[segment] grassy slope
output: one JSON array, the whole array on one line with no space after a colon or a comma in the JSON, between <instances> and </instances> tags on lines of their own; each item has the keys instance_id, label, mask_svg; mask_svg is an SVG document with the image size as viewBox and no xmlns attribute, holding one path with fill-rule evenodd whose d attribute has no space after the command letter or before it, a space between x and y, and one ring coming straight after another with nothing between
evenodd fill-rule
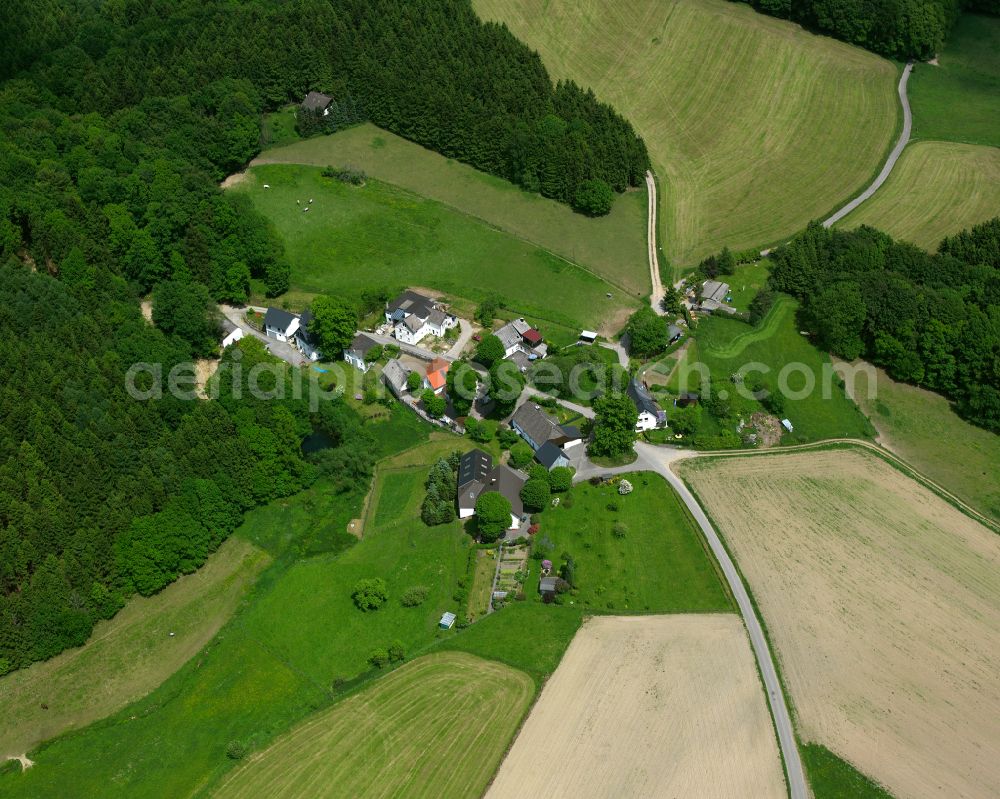
<instances>
[{"instance_id":1,"label":"grassy slope","mask_svg":"<svg viewBox=\"0 0 1000 799\"><path fill-rule=\"evenodd\" d=\"M594 271L634 295L647 296L650 290L645 242L646 192L641 190L619 196L609 216L594 220L573 212L563 204L525 192L510 183L443 156L367 123L329 136L316 137L266 151L257 163L281 162L319 165L351 165L362 169L370 176L442 203L486 222L491 226L538 245Z\"/></svg>"},{"instance_id":2,"label":"grassy slope","mask_svg":"<svg viewBox=\"0 0 1000 799\"><path fill-rule=\"evenodd\" d=\"M935 393L891 380L883 371L877 370L876 397L869 398L868 380L861 374L855 386L855 395L861 407L870 418L879 432L880 442L912 464L918 470L982 512L1000 522L1000 436L969 424L955 414L946 399Z\"/></svg>"},{"instance_id":3,"label":"grassy slope","mask_svg":"<svg viewBox=\"0 0 1000 799\"><path fill-rule=\"evenodd\" d=\"M717 0L632 0L617 4L560 0L474 0L475 9L485 18L505 21L517 36L538 50L554 78L570 78L590 87L633 122L647 144L663 190L661 233L664 250L676 265L687 265L725 245L737 248L761 245L782 239L853 195L877 170L891 142L897 122L896 66L873 55L833 40L808 34L792 24L755 13L745 5Z\"/></svg>"},{"instance_id":4,"label":"grassy slope","mask_svg":"<svg viewBox=\"0 0 1000 799\"><path fill-rule=\"evenodd\" d=\"M330 796L331 785L338 796L363 797L389 796L460 798L482 795L534 693L535 685L527 674L465 654L437 653L416 659L330 709L310 718L227 778L214 797L295 797L301 799Z\"/></svg>"},{"instance_id":5,"label":"grassy slope","mask_svg":"<svg viewBox=\"0 0 1000 799\"><path fill-rule=\"evenodd\" d=\"M533 245L514 238L446 206L371 178L364 187L354 187L321 177L319 168L293 165L265 165L254 168L237 190L248 191L258 209L270 218L284 238L292 268L292 287L300 292L360 294L363 289L375 287L425 286L474 300L493 290L502 293L513 307L535 317L574 327L600 325L610 318L623 318L638 302L587 271ZM310 198L315 201L307 213L302 210Z\"/></svg>"},{"instance_id":6,"label":"grassy slope","mask_svg":"<svg viewBox=\"0 0 1000 799\"><path fill-rule=\"evenodd\" d=\"M0 756L20 754L45 739L109 715L154 689L204 646L234 612L248 588L270 560L264 552L244 541L230 538L196 573L183 577L153 597L132 599L111 621L99 622L87 644L0 679L3 713L0 717Z\"/></svg>"},{"instance_id":7,"label":"grassy slope","mask_svg":"<svg viewBox=\"0 0 1000 799\"><path fill-rule=\"evenodd\" d=\"M962 15L939 55L939 66L917 65L909 83L909 92L914 119L914 137L920 139L934 139L986 145L1000 146L1000 18L966 13Z\"/></svg>"},{"instance_id":8,"label":"grassy slope","mask_svg":"<svg viewBox=\"0 0 1000 799\"><path fill-rule=\"evenodd\" d=\"M693 366L703 362L714 378L724 381L744 366L753 363L764 366L755 370L770 380L777 380L782 368L789 364L802 364L816 379L816 389L801 399L786 398L784 415L791 420L795 428L794 433L784 435L783 443L792 444L842 437L870 438L874 433L870 424L854 403L845 396L843 389L831 382L829 396L824 399L822 390L824 370L830 370L830 357L816 348L799 332L795 318L796 303L787 298L776 303L769 315L758 328L750 328L744 323L715 315L700 319L696 334L671 380L673 390L697 390L701 380ZM806 379L800 372L790 372L787 381L788 388L796 392L804 387ZM685 387L685 374L689 369L690 373Z\"/></svg>"},{"instance_id":9,"label":"grassy slope","mask_svg":"<svg viewBox=\"0 0 1000 799\"><path fill-rule=\"evenodd\" d=\"M814 799L892 799L891 795L865 775L821 745L817 744L807 744L800 747Z\"/></svg>"},{"instance_id":10,"label":"grassy slope","mask_svg":"<svg viewBox=\"0 0 1000 799\"><path fill-rule=\"evenodd\" d=\"M909 144L885 185L873 197L844 219L839 225L850 228L865 224L878 228L897 238L913 242L930 251L935 251L943 237L986 220L1000 213L1000 148L932 141Z\"/></svg>"},{"instance_id":11,"label":"grassy slope","mask_svg":"<svg viewBox=\"0 0 1000 799\"><path fill-rule=\"evenodd\" d=\"M574 557L579 591L573 598L576 605L603 610L642 612L688 612L731 611L733 607L697 529L671 488L659 476L651 474L626 475L635 489L627 496L618 495L616 486L592 486L586 483L574 487L572 507L558 506L541 514L539 536L547 536L554 544L553 560L558 564L560 554L565 550ZM526 592L537 602L538 562L532 560L532 574ZM618 521L627 526L626 537L619 539L612 536L612 527ZM609 503L617 503L619 512L608 511Z\"/></svg>"}]
</instances>

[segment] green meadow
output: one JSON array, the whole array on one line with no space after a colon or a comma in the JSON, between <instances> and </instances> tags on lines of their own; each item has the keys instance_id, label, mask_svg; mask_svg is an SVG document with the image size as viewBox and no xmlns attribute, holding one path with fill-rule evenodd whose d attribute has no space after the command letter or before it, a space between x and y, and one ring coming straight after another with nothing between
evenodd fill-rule
<instances>
[{"instance_id":1,"label":"green meadow","mask_svg":"<svg viewBox=\"0 0 1000 799\"><path fill-rule=\"evenodd\" d=\"M617 197L610 215L594 219L576 213L564 204L525 191L499 177L489 175L367 123L326 136L319 136L289 144L283 135L287 111L268 116L268 128L275 131L277 147L267 150L255 163L288 163L321 166L350 166L364 170L368 175L448 206L482 221L487 225L534 244L595 272L634 296L647 296L650 291L645 238L647 203L645 190L631 191Z\"/></svg>"},{"instance_id":2,"label":"green meadow","mask_svg":"<svg viewBox=\"0 0 1000 799\"><path fill-rule=\"evenodd\" d=\"M367 288L420 286L475 301L494 291L502 295L512 310L573 328L605 326L611 320L622 320L639 302L612 284L555 254L498 230L441 203L427 199L402 188L371 178L360 188L322 177L320 168L294 165L266 165L253 168L246 179L233 190L248 192L256 207L274 223L284 240L292 268L292 293L301 301L314 294L325 293L357 296Z\"/></svg>"}]
</instances>

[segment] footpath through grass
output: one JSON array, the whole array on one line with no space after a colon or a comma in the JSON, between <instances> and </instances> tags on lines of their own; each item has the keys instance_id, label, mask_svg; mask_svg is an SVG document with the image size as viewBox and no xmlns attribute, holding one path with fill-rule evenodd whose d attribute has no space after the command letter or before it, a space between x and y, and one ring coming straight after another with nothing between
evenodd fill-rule
<instances>
[{"instance_id":1,"label":"footpath through grass","mask_svg":"<svg viewBox=\"0 0 1000 799\"><path fill-rule=\"evenodd\" d=\"M898 68L893 63L850 45L807 32L794 24L757 13L744 4L722 0L639 0L614 4L596 0L474 0L473 5L482 18L505 22L519 39L538 50L553 79L571 79L592 89L633 123L647 145L661 188L660 240L667 256L676 266L688 266L725 245L738 249L777 243L854 196L878 171L892 142L900 114L896 90Z\"/></svg>"},{"instance_id":2,"label":"footpath through grass","mask_svg":"<svg viewBox=\"0 0 1000 799\"><path fill-rule=\"evenodd\" d=\"M700 318L695 336L670 380L672 392L699 391L705 376L710 376L717 385L728 386L732 375L745 370L760 376L769 386L785 385L783 418L788 418L794 426L794 432L783 435L782 444L796 444L841 437L871 439L875 432L867 418L846 395L841 381L836 377L829 356L811 344L809 338L801 334L796 323L797 302L788 298L777 301L759 328L752 328L743 322L719 315ZM706 424L711 421L706 409L700 414Z\"/></svg>"},{"instance_id":3,"label":"footpath through grass","mask_svg":"<svg viewBox=\"0 0 1000 799\"><path fill-rule=\"evenodd\" d=\"M256 207L273 222L284 239L292 269L292 299L303 303L311 294L326 293L358 297L364 289L380 288L427 287L474 301L496 291L518 312L576 328L620 324L639 302L597 276L549 252L490 227L447 206L371 178L361 188L323 177L318 167L278 164L255 167L234 190L248 192Z\"/></svg>"},{"instance_id":4,"label":"footpath through grass","mask_svg":"<svg viewBox=\"0 0 1000 799\"><path fill-rule=\"evenodd\" d=\"M840 227L851 228L866 224L887 232L895 238L910 241L934 253L944 237L987 220L1000 213L1000 148L938 141L922 141L909 144L886 182L875 195L839 223ZM1000 107L997 108L996 126L1000 128Z\"/></svg>"},{"instance_id":5,"label":"footpath through grass","mask_svg":"<svg viewBox=\"0 0 1000 799\"><path fill-rule=\"evenodd\" d=\"M325 136L320 136L265 151L257 162L347 166L363 169L368 175L448 206L581 265L616 284L634 296L646 297L650 291L645 239L647 198L644 189L618 196L609 216L593 219L576 213L564 204L526 192L508 182L441 155L368 123ZM273 125L280 130L280 115Z\"/></svg>"},{"instance_id":6,"label":"footpath through grass","mask_svg":"<svg viewBox=\"0 0 1000 799\"><path fill-rule=\"evenodd\" d=\"M934 139L985 145L1000 146L1000 18L964 12L948 37L938 59L940 65L918 64L911 78L908 89L913 115L913 136L923 140Z\"/></svg>"}]
</instances>

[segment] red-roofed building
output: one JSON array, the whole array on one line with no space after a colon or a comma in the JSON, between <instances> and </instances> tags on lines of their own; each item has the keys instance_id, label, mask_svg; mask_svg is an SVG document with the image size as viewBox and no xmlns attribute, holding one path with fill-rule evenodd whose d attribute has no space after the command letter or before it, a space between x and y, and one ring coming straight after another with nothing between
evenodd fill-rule
<instances>
[{"instance_id":1,"label":"red-roofed building","mask_svg":"<svg viewBox=\"0 0 1000 799\"><path fill-rule=\"evenodd\" d=\"M542 342L542 336L535 328L530 328L522 334L522 339L532 347L536 346Z\"/></svg>"},{"instance_id":2,"label":"red-roofed building","mask_svg":"<svg viewBox=\"0 0 1000 799\"><path fill-rule=\"evenodd\" d=\"M439 394L444 390L446 383L446 376L450 366L449 362L441 358L435 358L426 367L424 382L425 388L429 388L433 390L435 394Z\"/></svg>"}]
</instances>

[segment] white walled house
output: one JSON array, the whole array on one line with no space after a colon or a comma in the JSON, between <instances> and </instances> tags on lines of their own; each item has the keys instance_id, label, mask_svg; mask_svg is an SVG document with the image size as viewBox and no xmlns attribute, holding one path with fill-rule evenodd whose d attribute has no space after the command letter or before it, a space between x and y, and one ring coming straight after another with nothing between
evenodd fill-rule
<instances>
[{"instance_id":1,"label":"white walled house","mask_svg":"<svg viewBox=\"0 0 1000 799\"><path fill-rule=\"evenodd\" d=\"M441 338L449 328L453 328L458 324L457 317L447 312L446 308L435 299L408 289L387 305L385 312L385 321L393 326L393 335L401 342L414 345L429 335Z\"/></svg>"},{"instance_id":2,"label":"white walled house","mask_svg":"<svg viewBox=\"0 0 1000 799\"><path fill-rule=\"evenodd\" d=\"M264 319L264 331L267 336L282 342L289 342L300 326L300 320L296 315L282 309L268 307Z\"/></svg>"},{"instance_id":3,"label":"white walled house","mask_svg":"<svg viewBox=\"0 0 1000 799\"><path fill-rule=\"evenodd\" d=\"M309 360L314 362L319 360L323 356L317 347L314 337L309 333L309 325L313 318L311 312L307 311L300 316L298 329L295 331L294 342L297 347Z\"/></svg>"},{"instance_id":4,"label":"white walled house","mask_svg":"<svg viewBox=\"0 0 1000 799\"><path fill-rule=\"evenodd\" d=\"M636 407L638 414L636 425L636 432L642 432L666 426L666 415L656 402L647 388L636 378L631 378L627 390L627 394Z\"/></svg>"},{"instance_id":5,"label":"white walled house","mask_svg":"<svg viewBox=\"0 0 1000 799\"><path fill-rule=\"evenodd\" d=\"M363 333L356 335L350 346L343 351L344 360L364 373L373 365L366 360L366 356L374 347L379 346L377 342Z\"/></svg>"},{"instance_id":6,"label":"white walled house","mask_svg":"<svg viewBox=\"0 0 1000 799\"><path fill-rule=\"evenodd\" d=\"M492 457L481 449L473 449L461 457L459 465L456 500L459 518L465 519L474 516L476 501L483 492L495 491L507 498L511 505L511 520L509 529L518 530L526 517L520 495L521 488L527 480L525 476L502 464L494 465Z\"/></svg>"},{"instance_id":7,"label":"white walled house","mask_svg":"<svg viewBox=\"0 0 1000 799\"><path fill-rule=\"evenodd\" d=\"M225 349L243 338L245 332L240 328L227 319L224 319L222 325L223 337L221 343L221 348Z\"/></svg>"}]
</instances>

